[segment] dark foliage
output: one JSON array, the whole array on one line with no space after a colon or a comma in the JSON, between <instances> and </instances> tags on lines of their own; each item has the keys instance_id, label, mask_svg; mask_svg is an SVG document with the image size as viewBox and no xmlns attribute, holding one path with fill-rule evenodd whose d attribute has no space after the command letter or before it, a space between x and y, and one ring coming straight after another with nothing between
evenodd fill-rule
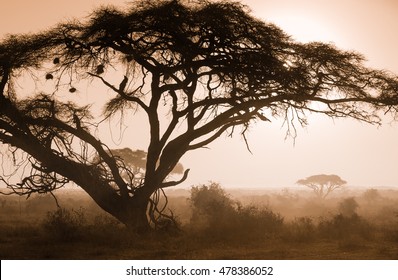
<instances>
[{"instance_id":1,"label":"dark foliage","mask_svg":"<svg viewBox=\"0 0 398 280\"><path fill-rule=\"evenodd\" d=\"M49 212L48 211L46 219L43 222L43 227L50 237L62 242L75 241L82 238L83 231L82 230L86 222L85 215L83 209L75 210L69 210L64 208L60 208L55 211Z\"/></svg>"},{"instance_id":2,"label":"dark foliage","mask_svg":"<svg viewBox=\"0 0 398 280\"><path fill-rule=\"evenodd\" d=\"M342 214L334 215L331 219L326 219L322 221L319 225L319 229L322 236L330 238L334 238L337 240L341 240L346 239L352 237L360 237L366 239L371 238L372 229L370 224L365 220L356 214L347 217Z\"/></svg>"},{"instance_id":3,"label":"dark foliage","mask_svg":"<svg viewBox=\"0 0 398 280\"><path fill-rule=\"evenodd\" d=\"M263 240L268 236L271 236L281 230L283 225L283 218L277 214L268 209L261 209L253 205L243 206L238 202L230 198L226 192L216 182L209 185L204 185L192 187L190 200L192 209L191 230L198 232L202 236L210 239L222 239L226 238L230 240L240 240L248 238L253 238Z\"/></svg>"}]
</instances>

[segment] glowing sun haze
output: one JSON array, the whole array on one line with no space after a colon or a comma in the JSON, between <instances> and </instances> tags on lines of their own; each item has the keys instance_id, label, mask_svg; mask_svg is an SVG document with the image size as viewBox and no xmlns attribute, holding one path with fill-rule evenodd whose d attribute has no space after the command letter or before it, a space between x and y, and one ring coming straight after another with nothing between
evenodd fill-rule
<instances>
[{"instance_id":1,"label":"glowing sun haze","mask_svg":"<svg viewBox=\"0 0 398 280\"><path fill-rule=\"evenodd\" d=\"M289 138L285 140L286 127L282 126L281 120L275 120L270 124L263 123L252 127L248 139L253 155L248 152L241 138L237 135L233 139L223 136L205 149L201 149L186 155L181 162L184 166L191 169L190 176L183 186L201 183L211 180L219 182L225 187L293 187L298 179L319 173L337 174L351 185L362 186L398 186L397 160L398 156L398 123L389 123L389 119L380 127L372 126L351 120L332 120L312 114L309 117L309 126L305 128L298 128L298 137L294 140ZM366 56L369 66L398 73L398 56L396 52L398 45L398 37L395 33L398 28L398 1L392 0L365 1L357 0L336 0L332 1L294 0L246 0L241 2L249 6L253 15L266 21L274 23L298 41L307 42L315 40L334 43L338 48L358 51ZM0 38L7 33L37 32L48 28L61 21L87 16L96 7L102 4L112 4L123 7L126 1L118 0L85 1L69 0L50 1L46 0L29 1L15 0L4 3L0 12ZM144 138L131 138L127 132L124 141L119 145L123 147L132 142L135 148L145 149ZM141 124L135 121L134 125Z\"/></svg>"}]
</instances>

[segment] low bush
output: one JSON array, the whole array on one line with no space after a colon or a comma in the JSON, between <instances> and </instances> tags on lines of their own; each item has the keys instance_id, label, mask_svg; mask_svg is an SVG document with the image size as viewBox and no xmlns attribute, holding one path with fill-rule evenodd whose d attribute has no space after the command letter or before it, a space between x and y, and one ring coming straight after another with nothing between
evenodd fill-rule
<instances>
[{"instance_id":1,"label":"low bush","mask_svg":"<svg viewBox=\"0 0 398 280\"><path fill-rule=\"evenodd\" d=\"M84 209L81 208L77 210L71 210L64 208L59 208L55 211L47 212L47 216L43 222L43 227L46 233L52 237L58 240L63 241L72 241L78 239L81 235L84 228L86 224L86 218L84 213Z\"/></svg>"},{"instance_id":2,"label":"low bush","mask_svg":"<svg viewBox=\"0 0 398 280\"><path fill-rule=\"evenodd\" d=\"M303 243L307 243L315 241L318 236L318 229L311 217L300 217L295 219L286 225L284 232L282 234L283 239L287 241L298 242Z\"/></svg>"},{"instance_id":3,"label":"low bush","mask_svg":"<svg viewBox=\"0 0 398 280\"><path fill-rule=\"evenodd\" d=\"M322 237L334 239L341 240L345 238L358 237L364 239L370 239L374 231L371 225L365 220L356 214L354 214L351 216L346 216L342 214L334 215L331 219L326 219L322 220L318 226L319 231Z\"/></svg>"},{"instance_id":4,"label":"low bush","mask_svg":"<svg viewBox=\"0 0 398 280\"><path fill-rule=\"evenodd\" d=\"M271 210L267 208L259 208L253 205L239 207L236 213L238 219L236 227L248 230L248 235L257 236L263 236L268 237L273 236L282 230L284 223L284 219L280 214L276 213Z\"/></svg>"},{"instance_id":5,"label":"low bush","mask_svg":"<svg viewBox=\"0 0 398 280\"><path fill-rule=\"evenodd\" d=\"M247 206L243 206L238 202L230 198L226 192L216 182L209 185L203 185L192 188L190 200L192 211L192 216L189 227L198 234L209 239L238 240L246 240L246 242L254 238L264 238L277 232L283 227L283 218L279 215L266 208L262 209L252 205Z\"/></svg>"}]
</instances>

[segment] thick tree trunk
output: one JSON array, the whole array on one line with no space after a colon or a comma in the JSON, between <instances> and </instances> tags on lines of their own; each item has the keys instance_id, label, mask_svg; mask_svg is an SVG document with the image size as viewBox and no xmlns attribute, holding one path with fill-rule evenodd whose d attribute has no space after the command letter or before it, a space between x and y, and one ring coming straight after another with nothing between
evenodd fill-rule
<instances>
[{"instance_id":1,"label":"thick tree trunk","mask_svg":"<svg viewBox=\"0 0 398 280\"><path fill-rule=\"evenodd\" d=\"M89 193L89 194L100 207L105 211L110 214L126 226L130 230L139 233L143 233L152 230L149 223L147 210L150 196L146 195L139 194L133 197L125 198L119 196L116 201L109 196L99 195L101 196L96 195L94 196Z\"/></svg>"},{"instance_id":2,"label":"thick tree trunk","mask_svg":"<svg viewBox=\"0 0 398 280\"><path fill-rule=\"evenodd\" d=\"M115 217L120 221L125 224L127 228L135 232L140 233L148 232L151 228L149 224L148 216L147 212L147 208L149 200L149 197L147 198L143 196L137 196L122 202L124 205L121 207L123 208L122 213L116 213Z\"/></svg>"},{"instance_id":3,"label":"thick tree trunk","mask_svg":"<svg viewBox=\"0 0 398 280\"><path fill-rule=\"evenodd\" d=\"M132 197L122 195L115 190L115 189L105 182L98 179L95 174L92 174L83 168L78 169L74 167L75 172L68 172L69 178L73 178L74 182L80 186L97 204L98 206L121 222L134 232L145 232L150 230L151 228L148 220L147 209L150 197L153 194L150 190L143 188L136 191Z\"/></svg>"}]
</instances>

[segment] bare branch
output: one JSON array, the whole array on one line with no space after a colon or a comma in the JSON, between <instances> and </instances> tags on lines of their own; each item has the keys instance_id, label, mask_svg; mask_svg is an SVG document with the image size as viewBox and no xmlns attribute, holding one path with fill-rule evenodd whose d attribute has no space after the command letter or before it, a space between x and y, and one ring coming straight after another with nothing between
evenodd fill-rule
<instances>
[{"instance_id":1,"label":"bare branch","mask_svg":"<svg viewBox=\"0 0 398 280\"><path fill-rule=\"evenodd\" d=\"M177 181L173 181L165 182L161 184L161 188L165 188L175 186L180 184L186 180L188 176L190 169L186 169L184 172L184 173L181 179Z\"/></svg>"}]
</instances>

